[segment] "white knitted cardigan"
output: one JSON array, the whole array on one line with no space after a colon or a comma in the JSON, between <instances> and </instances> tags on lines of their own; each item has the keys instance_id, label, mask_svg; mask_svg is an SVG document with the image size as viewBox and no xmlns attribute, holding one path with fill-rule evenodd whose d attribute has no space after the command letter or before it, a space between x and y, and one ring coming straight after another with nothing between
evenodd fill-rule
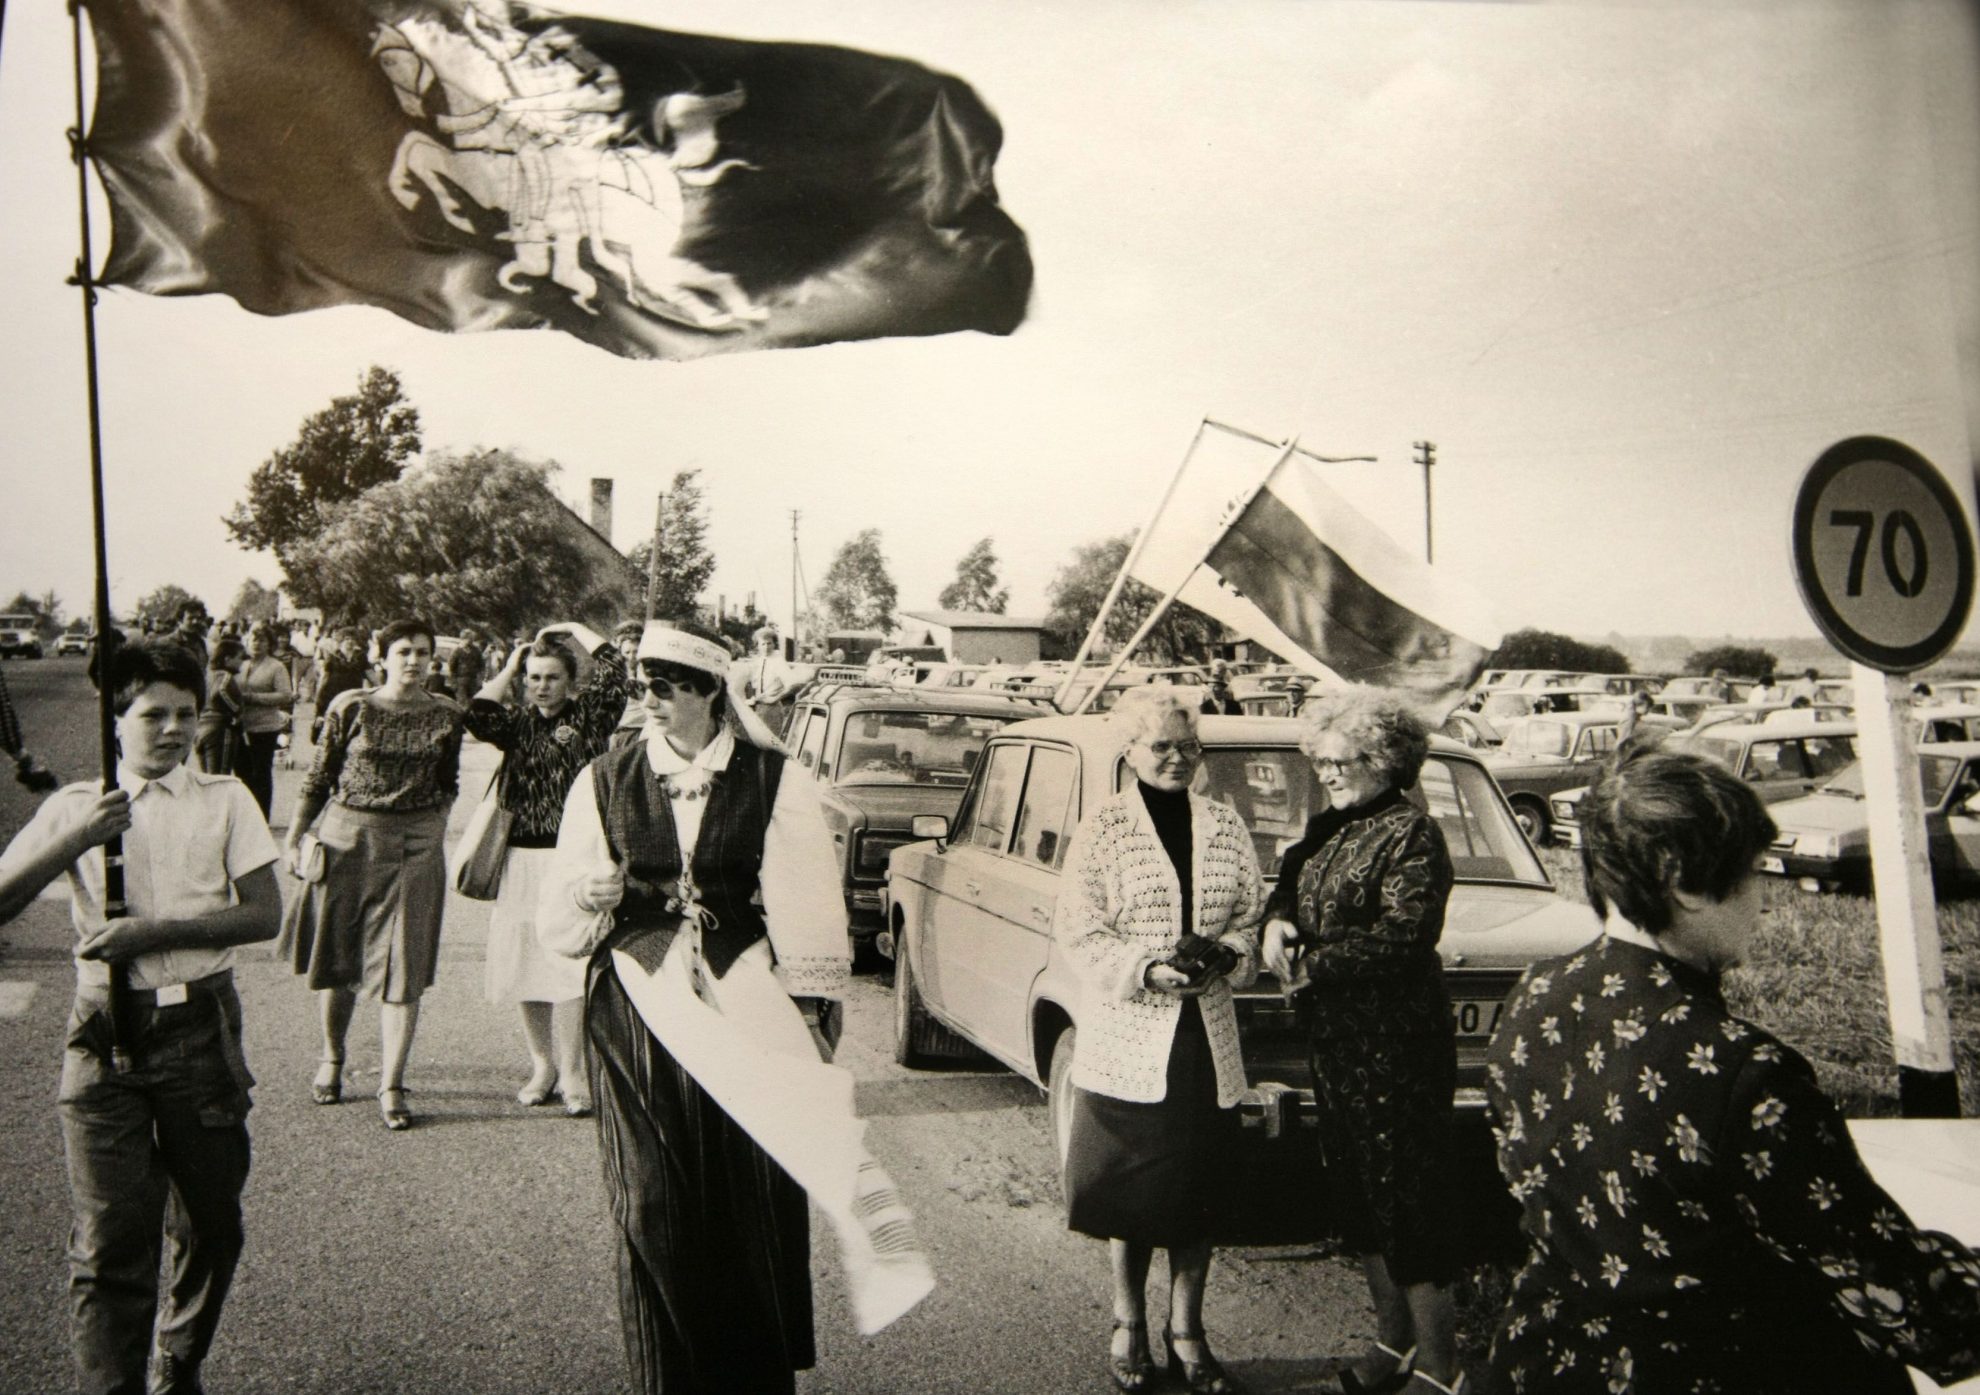
<instances>
[{"instance_id":1,"label":"white knitted cardigan","mask_svg":"<svg viewBox=\"0 0 1980 1395\"><path fill-rule=\"evenodd\" d=\"M1167 1063L1184 998L1143 987L1145 969L1174 950L1181 933L1180 884L1136 786L1132 785L1096 808L1075 830L1054 915L1054 938L1084 981L1072 1082L1085 1090L1135 1102L1158 1102L1165 1095ZM1192 879L1196 932L1224 941L1240 952L1240 965L1229 978L1216 981L1199 999L1216 1070L1219 1106L1234 1106L1246 1085L1230 988L1248 986L1258 973L1257 923L1264 903L1263 884L1249 831L1235 810L1191 793Z\"/></svg>"}]
</instances>

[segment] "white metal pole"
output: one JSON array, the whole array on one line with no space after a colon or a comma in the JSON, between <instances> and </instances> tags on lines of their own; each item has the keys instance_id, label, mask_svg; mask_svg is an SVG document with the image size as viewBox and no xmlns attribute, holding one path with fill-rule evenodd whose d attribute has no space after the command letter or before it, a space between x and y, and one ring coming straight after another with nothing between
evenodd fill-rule
<instances>
[{"instance_id":1,"label":"white metal pole","mask_svg":"<svg viewBox=\"0 0 1980 1395\"><path fill-rule=\"evenodd\" d=\"M1852 663L1856 694L1856 716L1885 986L1899 1076L1901 1111L1908 1117L1959 1117L1959 1104L1943 966L1931 874L1915 728L1908 679Z\"/></svg>"}]
</instances>

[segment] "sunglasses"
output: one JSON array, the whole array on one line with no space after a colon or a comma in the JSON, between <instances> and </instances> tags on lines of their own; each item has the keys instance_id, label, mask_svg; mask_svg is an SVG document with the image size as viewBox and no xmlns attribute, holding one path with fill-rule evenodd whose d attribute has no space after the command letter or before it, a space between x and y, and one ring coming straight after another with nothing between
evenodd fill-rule
<instances>
[{"instance_id":1,"label":"sunglasses","mask_svg":"<svg viewBox=\"0 0 1980 1395\"><path fill-rule=\"evenodd\" d=\"M697 695L707 695L709 675L687 666L668 663L650 663L643 667L642 673L647 691L658 700L672 700L680 690Z\"/></svg>"},{"instance_id":2,"label":"sunglasses","mask_svg":"<svg viewBox=\"0 0 1980 1395\"><path fill-rule=\"evenodd\" d=\"M1159 760L1168 758L1173 754L1188 760L1193 760L1202 756L1204 748L1200 741L1192 739L1174 742L1163 740L1143 743L1147 750Z\"/></svg>"}]
</instances>

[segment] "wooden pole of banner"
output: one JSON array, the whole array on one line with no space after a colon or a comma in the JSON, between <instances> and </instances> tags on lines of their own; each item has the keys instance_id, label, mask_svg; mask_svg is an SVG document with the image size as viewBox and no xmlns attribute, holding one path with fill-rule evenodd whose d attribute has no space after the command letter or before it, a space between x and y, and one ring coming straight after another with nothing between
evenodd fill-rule
<instances>
[{"instance_id":1,"label":"wooden pole of banner","mask_svg":"<svg viewBox=\"0 0 1980 1395\"><path fill-rule=\"evenodd\" d=\"M1960 1099L1953 1055L1946 989L1929 860L1928 838L1908 679L1852 663L1856 697L1856 715L1882 960L1895 1055L1898 1064L1901 1111L1907 1117L1960 1117Z\"/></svg>"},{"instance_id":2,"label":"wooden pole of banner","mask_svg":"<svg viewBox=\"0 0 1980 1395\"><path fill-rule=\"evenodd\" d=\"M1061 710L1099 636L1156 522L1171 500L1210 421L1206 416L1200 420L1190 443L1145 526L1135 535L1128 553L1069 668L1067 675L1053 697L1053 705ZM1119 669L1118 663L1108 676Z\"/></svg>"},{"instance_id":3,"label":"wooden pole of banner","mask_svg":"<svg viewBox=\"0 0 1980 1395\"><path fill-rule=\"evenodd\" d=\"M94 656L102 785L106 795L117 788L118 778L112 667L120 635L112 623L107 556L107 533L101 438L99 379L94 311L96 302L90 225L81 7L73 0L68 7L72 23L76 123L67 133L78 174L80 252L72 282L81 289L84 327L87 409L90 449L95 579L94 611L97 636ZM129 973L124 963L108 964L107 1014L111 1030L113 1069L122 1074L132 1069ZM122 837L113 837L103 844L104 870L103 914L107 921L127 915Z\"/></svg>"}]
</instances>

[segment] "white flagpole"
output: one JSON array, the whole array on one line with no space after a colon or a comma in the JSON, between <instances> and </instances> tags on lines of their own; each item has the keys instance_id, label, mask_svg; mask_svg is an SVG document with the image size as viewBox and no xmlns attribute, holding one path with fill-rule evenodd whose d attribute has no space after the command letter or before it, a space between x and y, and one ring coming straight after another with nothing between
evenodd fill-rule
<instances>
[{"instance_id":1,"label":"white flagpole","mask_svg":"<svg viewBox=\"0 0 1980 1395\"><path fill-rule=\"evenodd\" d=\"M1210 421L1207 416L1200 419L1191 442L1145 526L1136 534L1125 559L1098 611L1063 681L1053 696L1053 706L1062 710L1065 699L1074 685L1112 610L1148 537L1173 496Z\"/></svg>"},{"instance_id":2,"label":"white flagpole","mask_svg":"<svg viewBox=\"0 0 1980 1395\"><path fill-rule=\"evenodd\" d=\"M1107 684L1114 678L1195 575L1203 567L1200 559L1152 609L1133 637L1123 646L1110 666L1085 694L1073 715L1086 712ZM1296 436L1283 442L1278 455L1249 488L1229 508L1225 531L1248 506L1276 472L1298 449ZM1134 559L1132 553L1124 565L1115 587L1117 593ZM1205 549L1205 558L1223 536L1221 531ZM1055 707L1061 704L1064 688L1055 698ZM1073 679L1078 675L1077 666L1073 672ZM1162 503L1168 503L1166 494ZM1199 426L1198 439L1202 435ZM1073 681L1069 677L1067 687Z\"/></svg>"}]
</instances>

